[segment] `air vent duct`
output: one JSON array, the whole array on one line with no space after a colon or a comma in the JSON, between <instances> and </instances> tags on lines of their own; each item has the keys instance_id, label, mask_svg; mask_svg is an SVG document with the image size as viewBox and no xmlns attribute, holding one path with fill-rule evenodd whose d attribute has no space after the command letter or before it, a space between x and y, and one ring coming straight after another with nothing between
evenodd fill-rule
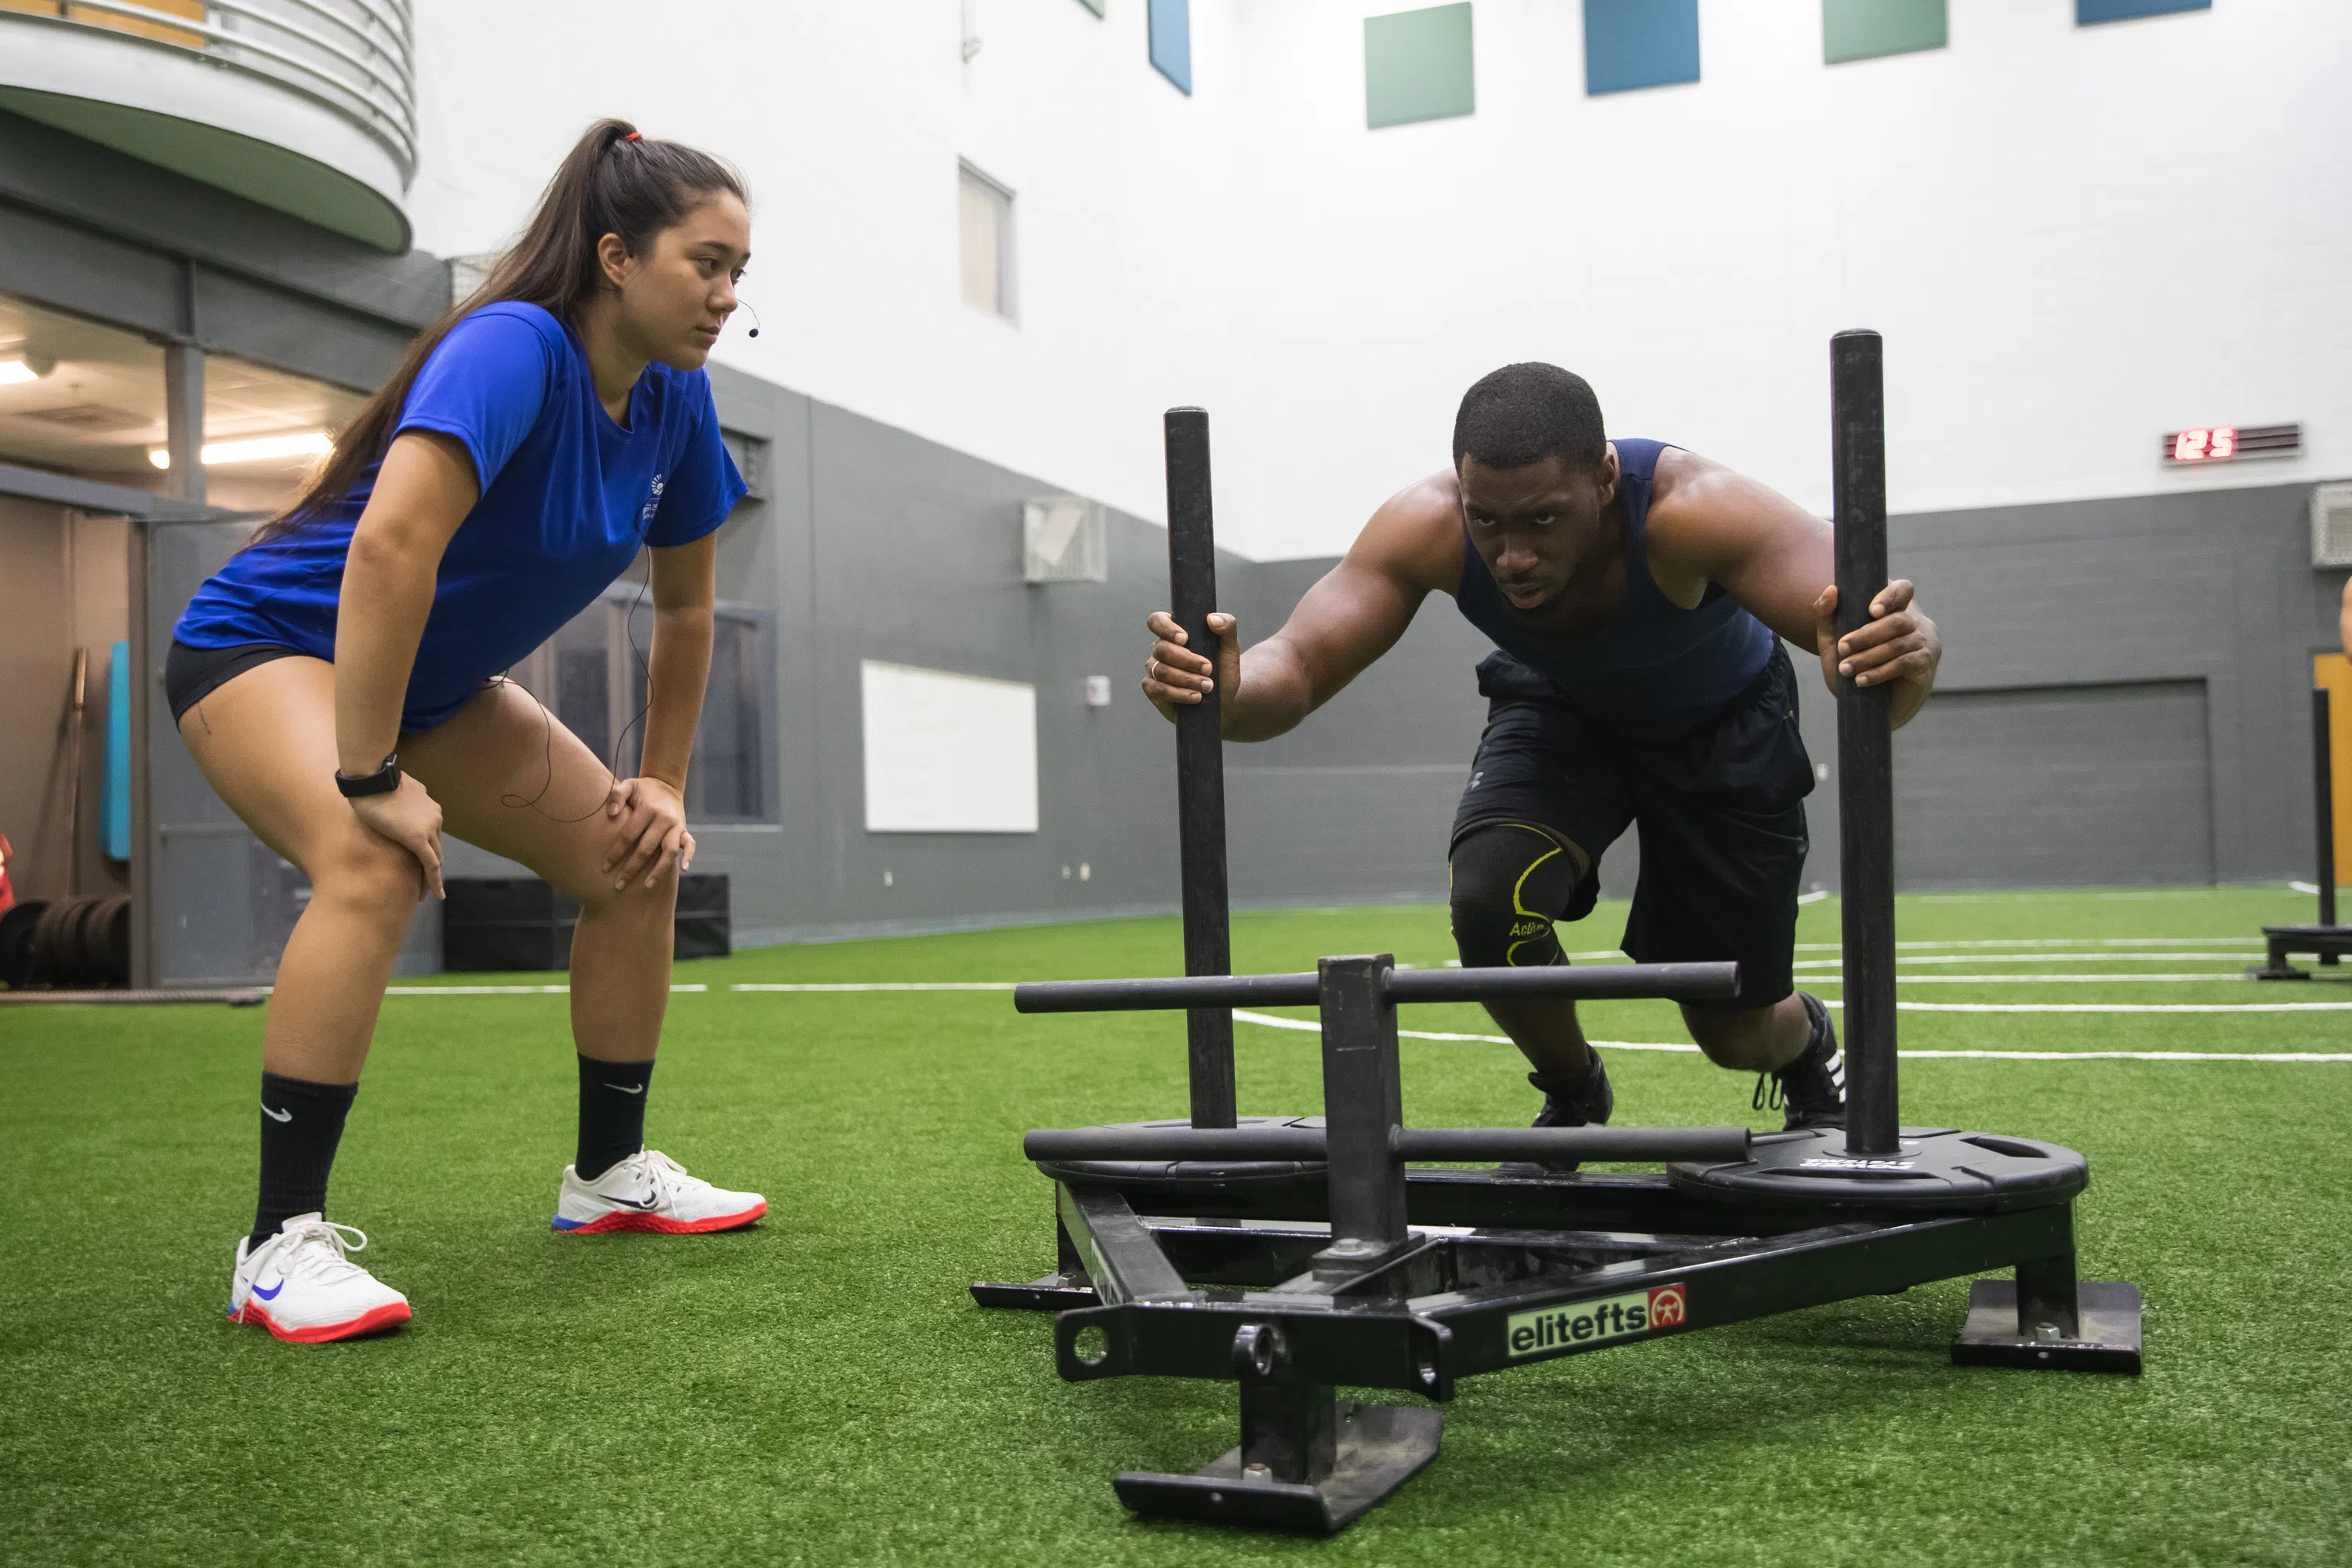
<instances>
[{"instance_id":1,"label":"air vent duct","mask_svg":"<svg viewBox=\"0 0 2352 1568\"><path fill-rule=\"evenodd\" d=\"M1027 501L1024 509L1024 579L1025 583L1108 582L1108 513L1103 504L1076 496L1060 496Z\"/></svg>"},{"instance_id":2,"label":"air vent duct","mask_svg":"<svg viewBox=\"0 0 2352 1568\"><path fill-rule=\"evenodd\" d=\"M2352 482L2315 486L2310 504L2313 567L2321 569L2352 567Z\"/></svg>"}]
</instances>

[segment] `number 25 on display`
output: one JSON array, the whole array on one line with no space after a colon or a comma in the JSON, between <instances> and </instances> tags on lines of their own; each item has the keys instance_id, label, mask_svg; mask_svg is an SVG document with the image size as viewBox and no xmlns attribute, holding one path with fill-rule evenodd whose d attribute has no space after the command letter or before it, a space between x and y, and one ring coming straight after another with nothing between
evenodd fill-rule
<instances>
[{"instance_id":1,"label":"number 25 on display","mask_svg":"<svg viewBox=\"0 0 2352 1568\"><path fill-rule=\"evenodd\" d=\"M2235 454L2237 434L2234 427L2221 426L2209 429L2192 429L2180 431L2175 436L2171 456L2175 463L2189 463L2229 458Z\"/></svg>"}]
</instances>

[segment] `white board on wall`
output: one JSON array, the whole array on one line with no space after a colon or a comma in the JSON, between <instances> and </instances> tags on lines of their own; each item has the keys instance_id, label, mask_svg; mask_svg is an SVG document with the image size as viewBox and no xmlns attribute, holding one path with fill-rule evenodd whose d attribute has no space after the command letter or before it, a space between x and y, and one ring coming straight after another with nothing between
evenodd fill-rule
<instances>
[{"instance_id":1,"label":"white board on wall","mask_svg":"<svg viewBox=\"0 0 2352 1568\"><path fill-rule=\"evenodd\" d=\"M1038 830L1035 689L1032 685L868 660L861 663L866 829L874 832L1033 833Z\"/></svg>"}]
</instances>

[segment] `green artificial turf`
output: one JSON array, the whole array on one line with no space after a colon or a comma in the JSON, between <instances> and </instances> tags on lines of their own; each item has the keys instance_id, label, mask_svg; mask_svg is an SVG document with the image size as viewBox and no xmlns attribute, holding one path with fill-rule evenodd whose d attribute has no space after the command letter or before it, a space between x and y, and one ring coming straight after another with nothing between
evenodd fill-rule
<instances>
[{"instance_id":1,"label":"green artificial turf","mask_svg":"<svg viewBox=\"0 0 2352 1568\"><path fill-rule=\"evenodd\" d=\"M1319 1542L1132 1520L1108 1488L1115 1468L1192 1469L1234 1442L1231 1387L1144 1379L1066 1385L1054 1375L1047 1318L973 1308L970 1281L1028 1278L1051 1263L1049 1187L1018 1155L1021 1130L1181 1113L1181 1016L1019 1017L1001 992L746 993L730 984L998 980L1170 972L1174 923L1152 920L756 952L682 968L656 1080L650 1138L701 1174L770 1194L769 1219L734 1237L563 1238L546 1225L570 1140L573 1080L561 995L393 996L343 1150L330 1212L373 1237L363 1259L416 1303L406 1332L354 1345L289 1347L221 1317L234 1240L250 1213L258 1009L0 1008L0 1125L16 1194L0 1211L0 1559L14 1563L1192 1563L1308 1559L1397 1564L2339 1564L2352 1560L2352 1349L2347 1349L2352 1063L1906 1060L1908 1116L2058 1140L2090 1154L2095 1184L2077 1211L2084 1277L2133 1280L2147 1293L2147 1372L2140 1379L1952 1369L1962 1281L1548 1363L1464 1384L1437 1463L1345 1535ZM2232 977L2262 921L2307 918L2307 901L2282 889L1906 899L1906 942L2191 938L2158 963L2049 946L2003 964L1986 948L1905 949L1910 974L2120 973L2111 983L1906 984L1906 1002L2263 1004L2352 998L2336 984L2257 986ZM2221 1014L1905 1013L1905 1048L2275 1052L2352 1050L2352 1011ZM1237 968L1303 968L1320 953L1385 949L1422 964L1450 956L1442 909L1248 914L1234 924ZM1407 1120L1428 1126L1524 1122L1535 1102L1507 1046L1405 1041ZM1686 1054L1612 1051L1621 1122L1750 1122L1749 1083ZM1237 1031L1244 1110L1310 1111L1319 1100L1313 1036L1246 1024ZM1685 1039L1670 1006L1618 1003L1588 1010L1595 1037L1652 1043ZM1493 1034L1475 1008L1410 1009L1408 1029ZM1835 942L1835 903L1806 909L1801 941ZM1604 908L1570 943L1605 948L1622 912Z\"/></svg>"}]
</instances>

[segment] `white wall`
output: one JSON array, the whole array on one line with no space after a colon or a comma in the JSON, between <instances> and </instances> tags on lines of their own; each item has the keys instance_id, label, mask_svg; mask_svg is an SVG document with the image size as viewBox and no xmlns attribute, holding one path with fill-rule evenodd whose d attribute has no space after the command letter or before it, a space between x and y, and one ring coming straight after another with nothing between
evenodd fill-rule
<instances>
[{"instance_id":1,"label":"white wall","mask_svg":"<svg viewBox=\"0 0 2352 1568\"><path fill-rule=\"evenodd\" d=\"M1158 412L1199 401L1214 414L1223 540L1260 557L1337 552L1384 494L1444 463L1453 406L1469 380L1507 359L1552 358L1593 380L1614 429L1690 444L1827 507L1826 336L1853 324L1888 334L1893 504L1906 511L2352 475L2352 208L2341 156L2352 141L2352 6L2336 0L2220 0L2212 12L2076 29L2068 0L1955 0L1948 50L1824 68L1818 0L1704 0L1702 83L1594 100L1582 94L1580 7L1562 0L1476 0L1477 115L1371 132L1363 128L1360 20L1402 0L1193 0L1195 97L1184 99L1147 66L1143 0L1113 0L1103 22L1072 0L976 0L981 54L961 64L959 0L709 4L663 11L607 0L482 6L420 0L426 153L411 203L421 246L450 254L495 247L581 125L605 111L733 156L754 184L761 253L746 287L766 331L719 351L744 369L1150 517L1161 512ZM955 285L955 160L962 155L1019 193L1019 326L963 307ZM2158 433L2186 425L2304 421L2306 458L2168 474L2156 461Z\"/></svg>"}]
</instances>

